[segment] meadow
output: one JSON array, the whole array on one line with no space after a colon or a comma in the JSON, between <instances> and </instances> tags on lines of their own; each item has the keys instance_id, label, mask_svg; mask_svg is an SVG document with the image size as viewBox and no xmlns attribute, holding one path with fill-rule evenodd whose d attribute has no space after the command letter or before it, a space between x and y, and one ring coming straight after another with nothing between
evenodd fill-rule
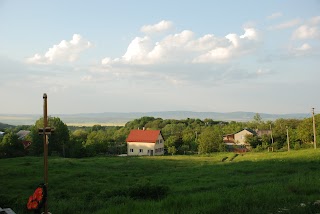
<instances>
[{"instance_id":1,"label":"meadow","mask_svg":"<svg viewBox=\"0 0 320 214\"><path fill-rule=\"evenodd\" d=\"M54 214L75 213L95 213L99 214L110 213L266 213L320 213L320 206L315 203L320 197L320 150L304 150L285 152L275 152L247 153L236 157L231 161L234 153L218 153L202 156L190 156L132 157L100 157L77 159L54 157L49 157L49 211ZM43 157L23 157L22 158L0 159L0 208L11 207L17 214L28 213L26 206L27 200L39 183L43 182ZM223 163L221 160L228 157Z\"/></svg>"}]
</instances>

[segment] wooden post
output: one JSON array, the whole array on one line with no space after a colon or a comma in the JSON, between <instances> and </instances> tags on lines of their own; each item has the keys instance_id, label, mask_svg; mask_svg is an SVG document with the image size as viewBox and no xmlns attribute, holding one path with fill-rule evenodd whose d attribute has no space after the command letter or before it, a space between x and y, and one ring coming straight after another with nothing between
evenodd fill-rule
<instances>
[{"instance_id":1,"label":"wooden post","mask_svg":"<svg viewBox=\"0 0 320 214\"><path fill-rule=\"evenodd\" d=\"M271 134L272 146L274 142L273 136L271 124L270 123L270 128Z\"/></svg>"},{"instance_id":2,"label":"wooden post","mask_svg":"<svg viewBox=\"0 0 320 214\"><path fill-rule=\"evenodd\" d=\"M47 192L47 196L46 201L44 205L44 208L45 214L48 214L48 137L45 133L45 128L48 127L47 107L47 95L45 92L43 95L44 104L43 102L43 119L44 125L43 129L44 147L44 182L46 186Z\"/></svg>"}]
</instances>

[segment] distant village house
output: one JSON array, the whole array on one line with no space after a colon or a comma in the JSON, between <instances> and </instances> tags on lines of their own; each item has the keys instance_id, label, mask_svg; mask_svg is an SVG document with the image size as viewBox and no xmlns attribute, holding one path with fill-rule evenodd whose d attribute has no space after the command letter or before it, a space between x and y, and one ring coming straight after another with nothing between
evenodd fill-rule
<instances>
[{"instance_id":1,"label":"distant village house","mask_svg":"<svg viewBox=\"0 0 320 214\"><path fill-rule=\"evenodd\" d=\"M24 147L24 149L26 149L31 145L31 141L25 140L28 135L29 135L30 131L26 130L21 130L15 134L17 135L19 140L23 140L21 141Z\"/></svg>"},{"instance_id":2,"label":"distant village house","mask_svg":"<svg viewBox=\"0 0 320 214\"><path fill-rule=\"evenodd\" d=\"M244 129L234 134L228 134L224 136L223 135L223 140L229 150L238 149L244 149L249 150L251 149L251 145L250 144L246 142L246 136L258 136L260 137L264 135L270 135L272 131L268 130L258 130Z\"/></svg>"}]
</instances>

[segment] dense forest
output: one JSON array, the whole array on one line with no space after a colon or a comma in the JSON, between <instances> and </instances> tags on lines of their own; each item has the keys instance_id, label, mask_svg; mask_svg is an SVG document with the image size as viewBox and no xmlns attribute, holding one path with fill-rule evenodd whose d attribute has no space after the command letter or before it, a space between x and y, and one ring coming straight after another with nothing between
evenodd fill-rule
<instances>
[{"instance_id":1,"label":"dense forest","mask_svg":"<svg viewBox=\"0 0 320 214\"><path fill-rule=\"evenodd\" d=\"M256 130L272 130L272 137L268 135L248 137L247 141L251 144L252 151L262 151L272 146L275 150L287 150L287 132L290 140L289 148L296 149L309 147L313 147L313 125L312 118L300 119L278 119L274 121L263 121L259 114L256 114L250 122L233 122L216 121L212 119L206 119L202 120L189 118L181 120L155 118L153 117L143 117L126 123L125 126L107 126L95 125L92 127L69 127L57 117L49 117L49 125L55 128L55 133L49 137L49 155L54 155L79 158L100 155L116 155L126 153L126 139L131 129L160 129L165 139L165 148L166 154L202 154L226 151L227 148L223 142L223 135L235 133L245 128ZM0 131L5 132L0 137L0 157L11 157L29 155L40 156L43 152L43 138L38 133L38 128L43 128L43 120L41 117L33 126L13 126L1 124ZM24 139L18 139L16 133L20 130L29 130L30 134ZM26 150L22 143L23 140L33 142ZM316 124L320 124L320 114L315 116ZM317 138L319 141L320 126L317 126Z\"/></svg>"}]
</instances>

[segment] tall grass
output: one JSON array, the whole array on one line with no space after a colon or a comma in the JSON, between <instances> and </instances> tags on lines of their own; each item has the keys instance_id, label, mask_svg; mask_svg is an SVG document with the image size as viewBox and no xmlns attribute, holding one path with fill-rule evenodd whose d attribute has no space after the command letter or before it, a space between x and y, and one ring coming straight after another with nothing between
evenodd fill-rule
<instances>
[{"instance_id":1,"label":"tall grass","mask_svg":"<svg viewBox=\"0 0 320 214\"><path fill-rule=\"evenodd\" d=\"M100 157L79 159L49 158L49 210L53 213L177 213L311 213L320 212L320 208L313 204L316 200L320 200L320 150L300 150L300 151L266 153L247 153L236 157L231 161L234 153L219 153L201 156L173 156L151 157ZM33 192L37 185L43 181L43 159L39 157L22 157L24 158L0 159L0 207L10 207L17 213L27 213L26 208L27 199ZM221 160L228 157L223 163Z\"/></svg>"}]
</instances>

